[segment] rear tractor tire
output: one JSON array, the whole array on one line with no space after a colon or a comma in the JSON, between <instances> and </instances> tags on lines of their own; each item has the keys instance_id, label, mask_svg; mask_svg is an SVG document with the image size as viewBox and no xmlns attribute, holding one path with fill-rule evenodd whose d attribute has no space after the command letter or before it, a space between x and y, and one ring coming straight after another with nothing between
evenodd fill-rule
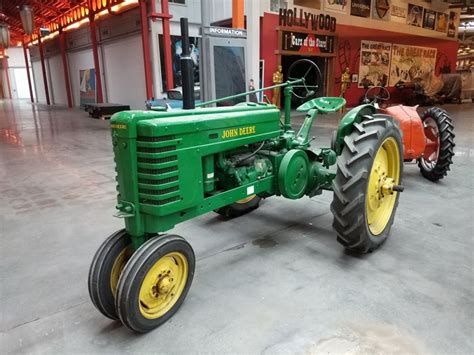
<instances>
[{"instance_id":1,"label":"rear tractor tire","mask_svg":"<svg viewBox=\"0 0 474 355\"><path fill-rule=\"evenodd\" d=\"M250 212L259 207L260 201L263 199L255 194L243 199L224 207L215 210L216 213L221 215L226 218L234 218Z\"/></svg>"},{"instance_id":2,"label":"rear tractor tire","mask_svg":"<svg viewBox=\"0 0 474 355\"><path fill-rule=\"evenodd\" d=\"M358 253L364 253L371 252L382 244L388 237L398 204L399 192L403 191L401 184L403 164L403 148L400 130L390 115L377 114L360 123L355 123L353 132L344 138L343 150L337 161L337 172L333 184L334 195L331 210L334 216L333 225L337 233L337 239L346 249Z\"/></svg>"},{"instance_id":3,"label":"rear tractor tire","mask_svg":"<svg viewBox=\"0 0 474 355\"><path fill-rule=\"evenodd\" d=\"M426 140L426 146L423 156L417 161L422 175L429 180L434 181L442 179L450 169L455 146L454 141L454 128L451 117L445 110L436 107L432 107L421 114Z\"/></svg>"}]
</instances>

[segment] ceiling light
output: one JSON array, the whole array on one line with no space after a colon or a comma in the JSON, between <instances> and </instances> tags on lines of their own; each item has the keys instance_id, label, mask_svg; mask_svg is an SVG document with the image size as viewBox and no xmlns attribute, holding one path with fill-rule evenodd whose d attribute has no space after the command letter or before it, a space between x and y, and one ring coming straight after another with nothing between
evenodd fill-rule
<instances>
[{"instance_id":1,"label":"ceiling light","mask_svg":"<svg viewBox=\"0 0 474 355\"><path fill-rule=\"evenodd\" d=\"M4 48L8 48L10 43L10 34L9 30L8 25L4 24L0 24L0 46L2 46Z\"/></svg>"},{"instance_id":2,"label":"ceiling light","mask_svg":"<svg viewBox=\"0 0 474 355\"><path fill-rule=\"evenodd\" d=\"M27 5L21 5L19 9L20 13L21 21L26 35L30 35L33 33L34 27L34 14L33 9L31 6Z\"/></svg>"}]
</instances>

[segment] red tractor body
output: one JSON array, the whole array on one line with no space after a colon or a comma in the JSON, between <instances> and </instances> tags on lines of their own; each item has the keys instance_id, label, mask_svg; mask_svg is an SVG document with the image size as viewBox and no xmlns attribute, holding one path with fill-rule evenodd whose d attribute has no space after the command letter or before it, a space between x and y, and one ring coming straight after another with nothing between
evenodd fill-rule
<instances>
[{"instance_id":1,"label":"red tractor body","mask_svg":"<svg viewBox=\"0 0 474 355\"><path fill-rule=\"evenodd\" d=\"M418 159L423 156L430 156L432 153L432 149L427 149L431 151L425 151L428 146L426 145L431 143L425 135L425 129L418 113L417 112L417 107L398 105L395 106L389 107L383 110L384 111L398 121L403 134L404 160L409 160Z\"/></svg>"}]
</instances>

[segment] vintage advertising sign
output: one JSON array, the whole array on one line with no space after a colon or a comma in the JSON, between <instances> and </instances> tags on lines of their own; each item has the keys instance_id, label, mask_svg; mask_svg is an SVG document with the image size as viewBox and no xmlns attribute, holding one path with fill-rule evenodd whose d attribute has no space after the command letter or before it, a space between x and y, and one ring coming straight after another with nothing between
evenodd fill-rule
<instances>
[{"instance_id":1,"label":"vintage advertising sign","mask_svg":"<svg viewBox=\"0 0 474 355\"><path fill-rule=\"evenodd\" d=\"M414 26L421 27L422 25L423 11L423 7L416 5L412 4L408 4L407 24Z\"/></svg>"},{"instance_id":2,"label":"vintage advertising sign","mask_svg":"<svg viewBox=\"0 0 474 355\"><path fill-rule=\"evenodd\" d=\"M407 16L407 8L405 7L392 4L391 11L391 16L405 19Z\"/></svg>"},{"instance_id":3,"label":"vintage advertising sign","mask_svg":"<svg viewBox=\"0 0 474 355\"><path fill-rule=\"evenodd\" d=\"M390 71L390 61L392 44L383 42L366 41L362 40L361 43L360 57L359 76L359 80L358 87L387 85Z\"/></svg>"},{"instance_id":4,"label":"vintage advertising sign","mask_svg":"<svg viewBox=\"0 0 474 355\"><path fill-rule=\"evenodd\" d=\"M351 15L362 17L370 17L371 1L372 0L352 0L351 3Z\"/></svg>"},{"instance_id":5,"label":"vintage advertising sign","mask_svg":"<svg viewBox=\"0 0 474 355\"><path fill-rule=\"evenodd\" d=\"M375 0L373 1L372 10L372 17L373 19L389 21L390 19L390 0Z\"/></svg>"},{"instance_id":6,"label":"vintage advertising sign","mask_svg":"<svg viewBox=\"0 0 474 355\"><path fill-rule=\"evenodd\" d=\"M455 37L456 33L456 30L458 26L457 16L456 12L452 12L451 10L449 17L448 29L448 33L447 36L450 37Z\"/></svg>"},{"instance_id":7,"label":"vintage advertising sign","mask_svg":"<svg viewBox=\"0 0 474 355\"><path fill-rule=\"evenodd\" d=\"M392 50L389 86L394 86L398 81L408 82L412 82L417 78L421 78L426 74L430 73L435 69L437 50L436 48L423 47L397 44L392 44Z\"/></svg>"},{"instance_id":8,"label":"vintage advertising sign","mask_svg":"<svg viewBox=\"0 0 474 355\"><path fill-rule=\"evenodd\" d=\"M326 11L330 11L342 13L347 13L348 6L349 0L324 0L323 3L324 7L322 8Z\"/></svg>"},{"instance_id":9,"label":"vintage advertising sign","mask_svg":"<svg viewBox=\"0 0 474 355\"><path fill-rule=\"evenodd\" d=\"M289 31L282 31L282 50L296 52L294 53L307 54L334 53L334 37L326 35L319 35L304 33Z\"/></svg>"},{"instance_id":10,"label":"vintage advertising sign","mask_svg":"<svg viewBox=\"0 0 474 355\"><path fill-rule=\"evenodd\" d=\"M432 10L426 9L424 9L423 22L423 28L434 30L435 26L436 18L436 12Z\"/></svg>"},{"instance_id":11,"label":"vintage advertising sign","mask_svg":"<svg viewBox=\"0 0 474 355\"><path fill-rule=\"evenodd\" d=\"M448 14L438 12L436 18L436 31L447 33L448 23Z\"/></svg>"},{"instance_id":12,"label":"vintage advertising sign","mask_svg":"<svg viewBox=\"0 0 474 355\"><path fill-rule=\"evenodd\" d=\"M328 15L320 14L316 14L299 9L299 10L295 7L292 9L288 9L280 8L279 13L279 26L290 27L302 27L309 30L316 31L321 31L336 32L336 18L332 16Z\"/></svg>"}]
</instances>

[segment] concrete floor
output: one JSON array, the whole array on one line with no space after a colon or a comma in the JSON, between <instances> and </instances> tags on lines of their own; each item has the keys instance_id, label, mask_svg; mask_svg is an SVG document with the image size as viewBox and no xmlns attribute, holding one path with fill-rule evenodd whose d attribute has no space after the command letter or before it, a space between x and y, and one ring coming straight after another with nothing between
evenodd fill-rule
<instances>
[{"instance_id":1,"label":"concrete floor","mask_svg":"<svg viewBox=\"0 0 474 355\"><path fill-rule=\"evenodd\" d=\"M137 335L98 313L88 298L87 275L92 256L105 237L122 226L122 221L114 218L115 192L114 171L108 122L89 118L84 112L33 106L25 102L0 101L0 285L1 299L0 348L2 353L112 353L135 352L192 353L196 352L237 353L320 353L329 354L401 353L466 354L474 352L474 278L473 273L474 167L474 104L445 106L453 115L456 128L456 154L451 174L438 184L422 179L415 164L405 165L405 185L391 237L377 252L361 257L349 256L336 241L329 209L332 194L327 192L316 198L293 201L270 197L252 214L226 222L211 213L178 226L174 231L191 241L197 256L196 274L193 285L183 307L168 323L147 335ZM322 116L314 129L318 145L326 145L337 119Z\"/></svg>"}]
</instances>

